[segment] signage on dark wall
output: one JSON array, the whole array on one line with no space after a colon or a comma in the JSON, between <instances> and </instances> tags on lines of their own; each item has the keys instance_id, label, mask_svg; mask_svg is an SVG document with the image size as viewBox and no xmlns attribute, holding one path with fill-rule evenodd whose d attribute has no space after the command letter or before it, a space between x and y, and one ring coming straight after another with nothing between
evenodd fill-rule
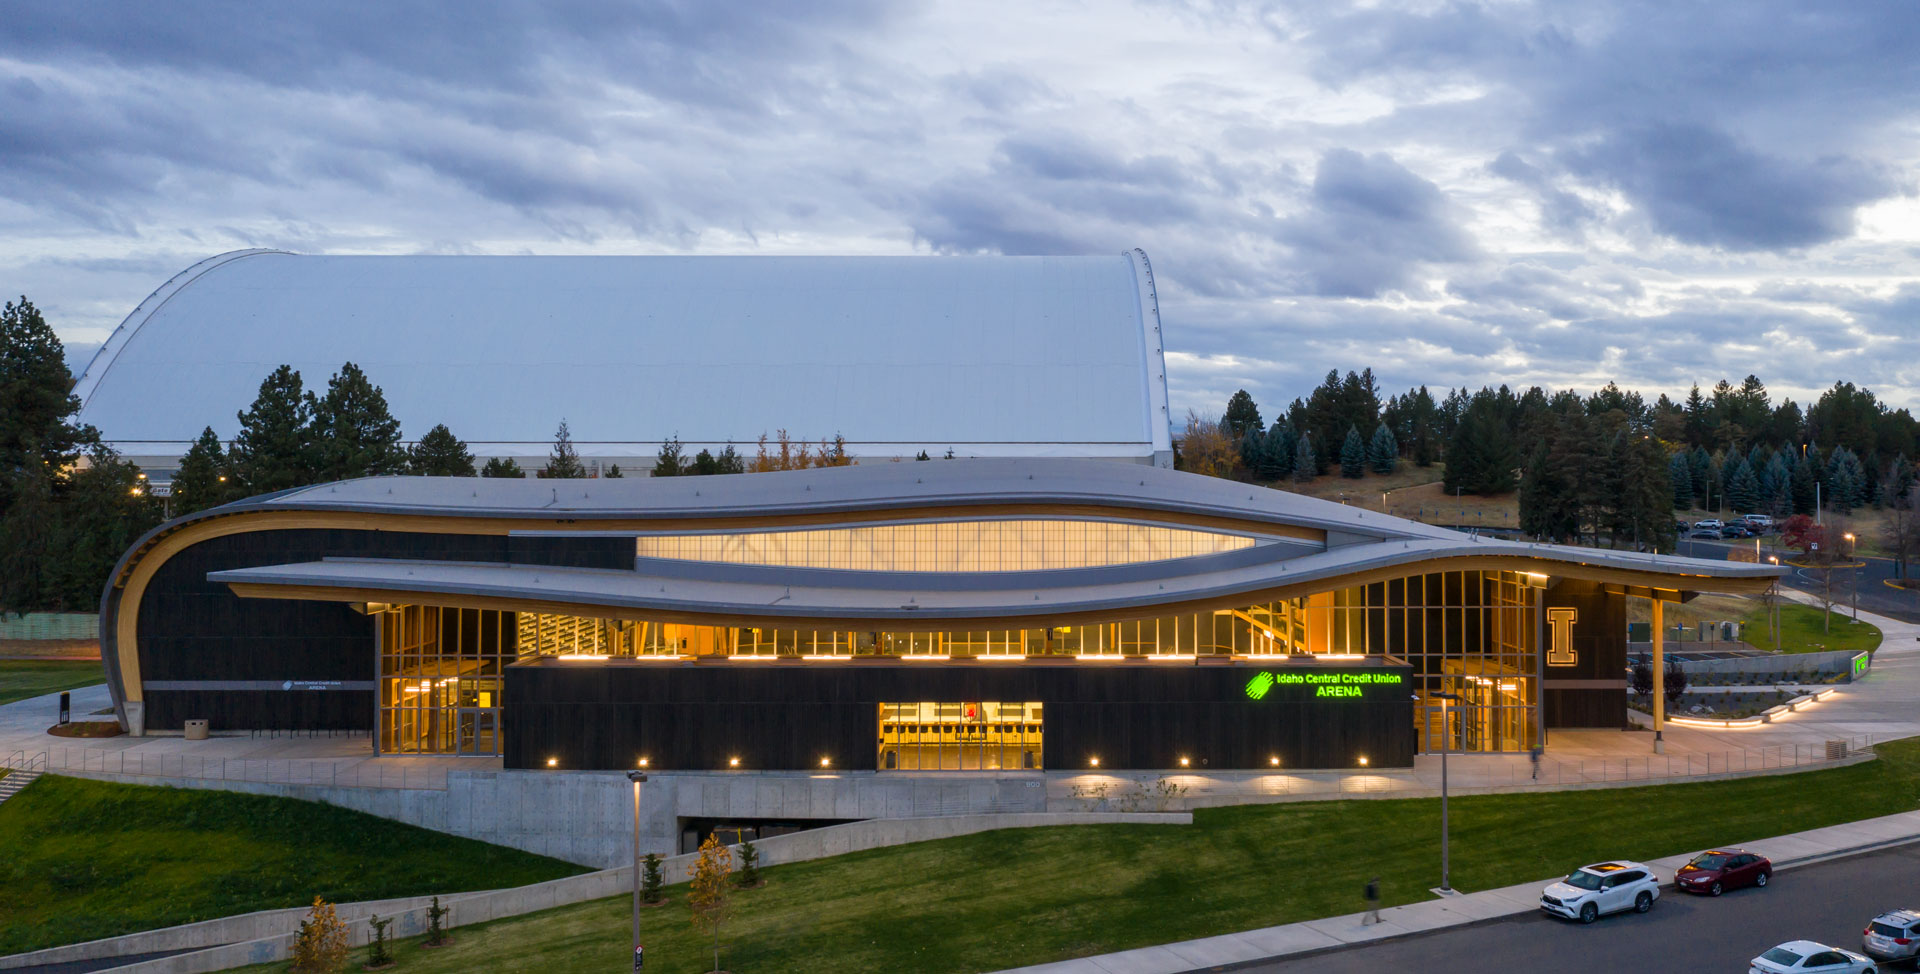
<instances>
[{"instance_id":1,"label":"signage on dark wall","mask_svg":"<svg viewBox=\"0 0 1920 974\"><path fill-rule=\"evenodd\" d=\"M1363 671L1260 672L1251 677L1245 687L1246 696L1252 700L1262 700L1276 688L1302 688L1309 696L1329 698L1360 699L1404 686L1404 677L1399 673L1367 670Z\"/></svg>"}]
</instances>

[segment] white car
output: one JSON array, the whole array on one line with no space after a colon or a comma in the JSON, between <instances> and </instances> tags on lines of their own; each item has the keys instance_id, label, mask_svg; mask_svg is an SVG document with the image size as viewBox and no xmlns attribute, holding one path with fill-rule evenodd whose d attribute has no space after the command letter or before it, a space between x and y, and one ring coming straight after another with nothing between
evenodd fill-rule
<instances>
[{"instance_id":1,"label":"white car","mask_svg":"<svg viewBox=\"0 0 1920 974\"><path fill-rule=\"evenodd\" d=\"M1602 915L1629 910L1645 914L1659 896L1659 880L1650 868L1641 863L1626 861L1610 861L1582 867L1544 890L1541 899L1541 910L1556 916L1591 923Z\"/></svg>"},{"instance_id":2,"label":"white car","mask_svg":"<svg viewBox=\"0 0 1920 974\"><path fill-rule=\"evenodd\" d=\"M1720 519L1713 518L1696 521L1692 527L1696 530L1707 528L1719 529L1725 526Z\"/></svg>"},{"instance_id":3,"label":"white car","mask_svg":"<svg viewBox=\"0 0 1920 974\"><path fill-rule=\"evenodd\" d=\"M1874 974L1876 969L1872 960L1864 955L1840 948L1804 940L1784 943L1770 949L1750 962L1749 974Z\"/></svg>"}]
</instances>

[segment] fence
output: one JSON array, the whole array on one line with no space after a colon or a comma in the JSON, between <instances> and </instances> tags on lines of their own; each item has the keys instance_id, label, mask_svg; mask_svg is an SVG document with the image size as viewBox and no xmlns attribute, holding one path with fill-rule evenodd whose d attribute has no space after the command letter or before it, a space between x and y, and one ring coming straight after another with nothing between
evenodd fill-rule
<instances>
[{"instance_id":1,"label":"fence","mask_svg":"<svg viewBox=\"0 0 1920 974\"><path fill-rule=\"evenodd\" d=\"M1860 736L1840 740L1717 751L1607 758L1542 758L1537 770L1524 755L1450 754L1448 762L1449 793L1570 789L1656 783L1845 765L1872 754L1871 738ZM1439 755L1427 754L1416 769L1367 773L1306 771L1152 775L1081 773L1055 782L1050 794L1050 808L1096 811L1156 811L1272 801L1366 797L1424 797L1439 793Z\"/></svg>"},{"instance_id":2,"label":"fence","mask_svg":"<svg viewBox=\"0 0 1920 974\"><path fill-rule=\"evenodd\" d=\"M314 759L246 759L163 753L146 754L136 749L115 749L53 747L44 752L47 771L73 771L161 778L340 787L445 790L448 767L429 759L398 757L387 760L359 758L336 760Z\"/></svg>"},{"instance_id":3,"label":"fence","mask_svg":"<svg viewBox=\"0 0 1920 974\"><path fill-rule=\"evenodd\" d=\"M93 613L30 613L22 615L0 612L0 640L98 639L99 616Z\"/></svg>"}]
</instances>

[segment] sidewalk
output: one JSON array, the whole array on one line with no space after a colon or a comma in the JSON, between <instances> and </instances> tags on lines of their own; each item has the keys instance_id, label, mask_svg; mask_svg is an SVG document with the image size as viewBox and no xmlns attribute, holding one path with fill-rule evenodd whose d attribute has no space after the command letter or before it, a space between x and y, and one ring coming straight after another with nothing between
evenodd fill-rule
<instances>
[{"instance_id":1,"label":"sidewalk","mask_svg":"<svg viewBox=\"0 0 1920 974\"><path fill-rule=\"evenodd\" d=\"M1528 883L1383 909L1380 924L1361 926L1364 913L1359 913L1019 968L998 974L1189 974L1224 967L1316 953L1538 911L1540 891L1559 876ZM1920 812L1910 812L1734 845L1770 856L1776 869L1787 869L1834 857L1920 840ZM1658 876L1668 882L1690 854L1649 861ZM1664 890L1662 896L1679 894Z\"/></svg>"}]
</instances>

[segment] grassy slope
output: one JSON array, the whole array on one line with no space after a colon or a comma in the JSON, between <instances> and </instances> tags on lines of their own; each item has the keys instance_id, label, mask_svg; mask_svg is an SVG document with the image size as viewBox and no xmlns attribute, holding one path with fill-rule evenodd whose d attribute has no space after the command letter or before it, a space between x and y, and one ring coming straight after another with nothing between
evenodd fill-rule
<instances>
[{"instance_id":1,"label":"grassy slope","mask_svg":"<svg viewBox=\"0 0 1920 974\"><path fill-rule=\"evenodd\" d=\"M0 705L45 694L87 686L104 682L105 676L100 660L83 661L51 660L0 660Z\"/></svg>"},{"instance_id":2,"label":"grassy slope","mask_svg":"<svg viewBox=\"0 0 1920 974\"><path fill-rule=\"evenodd\" d=\"M0 809L0 955L257 910L305 905L316 895L341 901L515 886L583 872L572 864L426 830L327 805L277 797L103 783L54 775L41 778Z\"/></svg>"},{"instance_id":3,"label":"grassy slope","mask_svg":"<svg viewBox=\"0 0 1920 974\"><path fill-rule=\"evenodd\" d=\"M1876 650L1883 639L1878 628L1864 622L1854 622L1845 610L1834 611L1823 627L1822 610L1816 607L1786 603L1779 610L1782 651L1791 653ZM1747 641L1761 648L1773 648L1764 608L1757 605L1744 618L1744 635Z\"/></svg>"},{"instance_id":4,"label":"grassy slope","mask_svg":"<svg viewBox=\"0 0 1920 974\"><path fill-rule=\"evenodd\" d=\"M1438 881L1436 800L1362 800L1201 810L1193 826L1094 826L1007 830L771 868L767 888L736 894L737 915L727 931L723 966L735 972L957 972L984 971L1356 911L1368 876L1379 874L1388 904L1424 899ZM1472 891L1544 878L1586 862L1618 856L1650 858L1913 809L1920 796L1920 740L1882 746L1880 760L1842 769L1754 779L1607 791L1465 797L1453 800L1453 881ZM410 972L525 971L559 974L617 969L626 949L628 900L614 898L453 931L454 946L426 952L412 942L400 944L401 967ZM642 914L651 971L684 974L708 970L704 942L690 926L683 885L669 890L669 905Z\"/></svg>"}]
</instances>

